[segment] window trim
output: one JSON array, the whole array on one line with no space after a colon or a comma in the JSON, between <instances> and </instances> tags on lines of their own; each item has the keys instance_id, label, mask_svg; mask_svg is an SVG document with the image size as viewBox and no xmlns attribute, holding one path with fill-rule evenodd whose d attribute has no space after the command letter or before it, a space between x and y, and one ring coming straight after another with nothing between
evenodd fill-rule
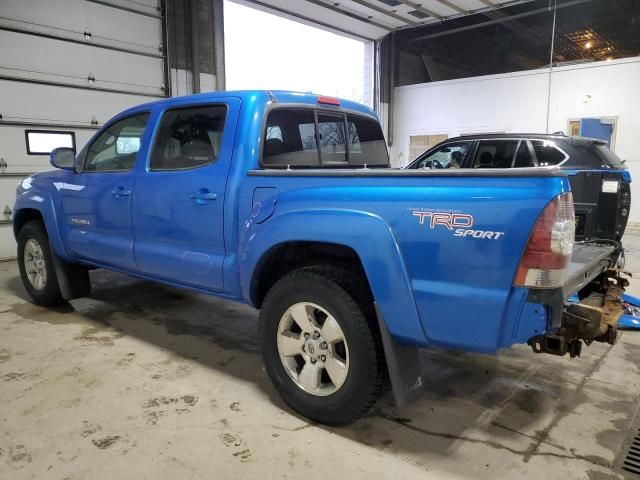
<instances>
[{"instance_id":1,"label":"window trim","mask_svg":"<svg viewBox=\"0 0 640 480\"><path fill-rule=\"evenodd\" d=\"M101 135L114 125L120 122L140 115L147 114L148 116L142 135L140 136L142 148L143 143L142 139L147 132L152 114L150 110L141 110L130 114L130 115L115 118L110 122L104 125L95 135L87 145L84 150L83 157L80 162L77 162L80 168L75 170L77 174L85 173L89 174L112 173L128 173L133 171L138 161L138 157L140 150L136 153L136 157L130 169L126 170L111 170L89 171L85 170L87 156L94 143L99 139Z\"/></svg>"},{"instance_id":2,"label":"window trim","mask_svg":"<svg viewBox=\"0 0 640 480\"><path fill-rule=\"evenodd\" d=\"M151 165L153 155L161 128L163 119L167 113L180 110L221 106L225 108L224 117L222 128L222 145L229 112L229 105L224 102L206 102L184 105L179 107L163 109L159 114L155 122L155 129L153 137L150 139L146 165L146 172L151 173L176 172L193 170L209 166L217 162L220 152L210 161L197 166L180 168L162 169L153 169Z\"/></svg>"},{"instance_id":3,"label":"window trim","mask_svg":"<svg viewBox=\"0 0 640 480\"><path fill-rule=\"evenodd\" d=\"M319 157L319 166L321 167L325 166L322 156L322 148L320 144L319 119L319 115L326 115L330 117L342 118L343 132L345 139L345 160L347 161L342 164L327 164L328 169L333 166L340 168L351 167L350 151L348 135L347 131L348 127L347 115L343 112L328 113L315 111L315 118L316 138Z\"/></svg>"},{"instance_id":4,"label":"window trim","mask_svg":"<svg viewBox=\"0 0 640 480\"><path fill-rule=\"evenodd\" d=\"M75 153L76 149L75 131L55 130L31 129L24 129L25 137L26 151L28 155L34 155L49 156L50 152L47 153L43 152L37 152L31 151L30 146L29 137L29 133L40 133L63 134L70 134L72 141L72 147Z\"/></svg>"},{"instance_id":5,"label":"window trim","mask_svg":"<svg viewBox=\"0 0 640 480\"><path fill-rule=\"evenodd\" d=\"M360 166L354 167L350 162L350 148L347 140L347 162L344 166L338 165L323 166L321 162L320 146L317 127L318 123L317 118L318 113L326 113L336 115L344 115L345 129L347 133L347 115L353 115L376 121L381 128L379 120L376 116L352 109L341 107L332 107L325 105L318 104L318 105L303 103L272 103L267 105L263 115L262 124L260 132L260 139L258 163L259 168L266 170L280 170L284 169L299 170L318 168L323 168L328 169L335 168L339 169L352 168L365 168ZM316 126L316 142L318 154L318 165L298 166L295 168L285 165L265 165L263 161L266 128L269 115L272 111L278 109L301 110L309 110L313 112ZM376 165L370 168L389 168L391 164L387 142L382 131L386 150L389 161L387 165L383 166Z\"/></svg>"}]
</instances>

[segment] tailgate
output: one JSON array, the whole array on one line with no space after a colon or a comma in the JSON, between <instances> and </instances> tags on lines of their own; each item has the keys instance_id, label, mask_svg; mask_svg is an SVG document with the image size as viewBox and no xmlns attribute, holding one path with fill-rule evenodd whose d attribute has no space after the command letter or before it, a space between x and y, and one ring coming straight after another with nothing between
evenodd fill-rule
<instances>
[{"instance_id":1,"label":"tailgate","mask_svg":"<svg viewBox=\"0 0 640 480\"><path fill-rule=\"evenodd\" d=\"M568 176L575 204L576 226L576 241L589 240L595 238L617 240L621 239L627 224L631 198L627 170L617 170L615 171L574 171Z\"/></svg>"},{"instance_id":2,"label":"tailgate","mask_svg":"<svg viewBox=\"0 0 640 480\"><path fill-rule=\"evenodd\" d=\"M571 261L568 267L567 279L563 288L563 299L566 300L572 295L580 291L592 282L606 270L607 270L612 263L612 255L615 249L612 245L594 244L575 244L572 256Z\"/></svg>"}]
</instances>

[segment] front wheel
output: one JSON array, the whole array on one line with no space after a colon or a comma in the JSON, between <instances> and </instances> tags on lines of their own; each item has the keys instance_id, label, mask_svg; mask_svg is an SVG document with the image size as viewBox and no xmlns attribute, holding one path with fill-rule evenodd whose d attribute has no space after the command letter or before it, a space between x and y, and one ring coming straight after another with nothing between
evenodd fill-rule
<instances>
[{"instance_id":1,"label":"front wheel","mask_svg":"<svg viewBox=\"0 0 640 480\"><path fill-rule=\"evenodd\" d=\"M61 294L49 245L49 240L45 229L42 223L38 221L30 221L23 226L18 235L18 249L17 253L19 269L23 285L35 304L46 306L58 305L65 302Z\"/></svg>"},{"instance_id":2,"label":"front wheel","mask_svg":"<svg viewBox=\"0 0 640 480\"><path fill-rule=\"evenodd\" d=\"M375 403L381 393L384 381L384 366L381 347L373 329L355 298L359 297L356 292L349 293L342 285L353 284L352 279L342 278L346 271L329 267L307 267L293 272L280 279L270 290L263 304L260 317L262 348L266 369L275 387L287 404L299 413L313 420L330 425L350 423L366 413Z\"/></svg>"}]
</instances>

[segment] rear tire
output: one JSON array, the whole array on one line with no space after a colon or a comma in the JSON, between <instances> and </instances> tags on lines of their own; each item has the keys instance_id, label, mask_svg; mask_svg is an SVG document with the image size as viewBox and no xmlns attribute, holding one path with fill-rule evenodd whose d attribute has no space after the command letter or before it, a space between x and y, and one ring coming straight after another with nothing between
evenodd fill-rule
<instances>
[{"instance_id":1,"label":"rear tire","mask_svg":"<svg viewBox=\"0 0 640 480\"><path fill-rule=\"evenodd\" d=\"M337 425L351 423L368 412L374 406L382 391L385 377L383 353L375 327L367 319L360 301L364 295L359 295L347 286L361 284L343 276L353 274L339 267L323 266L312 266L293 271L276 282L265 297L260 314L260 335L265 366L272 383L285 402L294 410L307 418L329 425Z\"/></svg>"},{"instance_id":2,"label":"rear tire","mask_svg":"<svg viewBox=\"0 0 640 480\"><path fill-rule=\"evenodd\" d=\"M65 303L60 290L51 252L47 233L41 221L28 221L21 229L18 235L18 248L17 253L20 275L24 287L35 304L46 306L53 306Z\"/></svg>"}]
</instances>

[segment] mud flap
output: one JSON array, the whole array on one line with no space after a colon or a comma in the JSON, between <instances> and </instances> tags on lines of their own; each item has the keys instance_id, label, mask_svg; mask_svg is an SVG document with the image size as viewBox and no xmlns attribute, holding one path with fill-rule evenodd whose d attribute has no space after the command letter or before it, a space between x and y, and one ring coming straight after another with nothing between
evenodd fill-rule
<instances>
[{"instance_id":1,"label":"mud flap","mask_svg":"<svg viewBox=\"0 0 640 480\"><path fill-rule=\"evenodd\" d=\"M61 260L52 248L51 253L60 290L62 297L67 301L77 298L89 296L91 291L91 286L88 269L81 266L67 263Z\"/></svg>"},{"instance_id":2,"label":"mud flap","mask_svg":"<svg viewBox=\"0 0 640 480\"><path fill-rule=\"evenodd\" d=\"M396 405L399 409L403 409L413 400L419 396L422 390L423 380L421 374L421 370L419 356L419 349L414 346L402 345L395 341L388 330L386 324L377 304L374 302L375 309L382 340L386 362L394 399Z\"/></svg>"}]
</instances>

